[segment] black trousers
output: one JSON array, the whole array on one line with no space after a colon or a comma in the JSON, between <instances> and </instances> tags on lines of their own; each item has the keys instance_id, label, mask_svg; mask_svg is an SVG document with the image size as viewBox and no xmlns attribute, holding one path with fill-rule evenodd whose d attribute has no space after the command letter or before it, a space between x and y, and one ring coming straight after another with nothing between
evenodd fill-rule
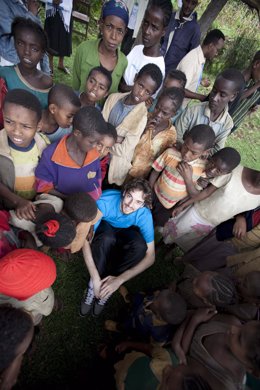
<instances>
[{"instance_id":1,"label":"black trousers","mask_svg":"<svg viewBox=\"0 0 260 390\"><path fill-rule=\"evenodd\" d=\"M145 256L147 249L147 245L138 228L134 226L127 228L115 228L105 221L102 220L95 234L91 247L93 259L101 278L103 278L109 275L117 276L139 263Z\"/></svg>"}]
</instances>

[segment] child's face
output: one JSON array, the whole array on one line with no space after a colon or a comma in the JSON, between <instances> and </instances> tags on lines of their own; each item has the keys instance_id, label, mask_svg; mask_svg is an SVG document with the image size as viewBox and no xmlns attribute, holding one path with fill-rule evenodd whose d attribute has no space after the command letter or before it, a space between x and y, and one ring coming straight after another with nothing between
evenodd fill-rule
<instances>
[{"instance_id":1,"label":"child's face","mask_svg":"<svg viewBox=\"0 0 260 390\"><path fill-rule=\"evenodd\" d=\"M108 81L105 75L97 71L93 71L89 77L88 78L86 83L85 92L87 96L89 101L95 103L107 96L108 92Z\"/></svg>"},{"instance_id":2,"label":"child's face","mask_svg":"<svg viewBox=\"0 0 260 390\"><path fill-rule=\"evenodd\" d=\"M181 148L181 154L183 162L190 162L199 158L206 152L205 147L206 146L196 143L194 143L191 138L192 137L187 136L184 141Z\"/></svg>"},{"instance_id":3,"label":"child's face","mask_svg":"<svg viewBox=\"0 0 260 390\"><path fill-rule=\"evenodd\" d=\"M218 56L219 52L223 49L224 45L224 41L221 37L216 43L211 42L208 46L208 50L206 56L205 54L206 59L211 61L212 60L216 57Z\"/></svg>"},{"instance_id":4,"label":"child's face","mask_svg":"<svg viewBox=\"0 0 260 390\"><path fill-rule=\"evenodd\" d=\"M3 113L4 121L4 127L6 131L9 138L16 146L24 148L28 147L33 139L38 128L39 122L37 116L35 112L22 106L11 103L6 103L4 107Z\"/></svg>"},{"instance_id":5,"label":"child's face","mask_svg":"<svg viewBox=\"0 0 260 390\"><path fill-rule=\"evenodd\" d=\"M155 125L156 127L162 125L162 122L163 123L167 124L170 118L174 116L176 112L176 106L175 102L170 99L166 96L161 96L158 100L154 110L152 114L151 115L151 119L148 123Z\"/></svg>"},{"instance_id":6,"label":"child's face","mask_svg":"<svg viewBox=\"0 0 260 390\"><path fill-rule=\"evenodd\" d=\"M122 41L126 31L126 26L122 19L116 16L108 16L103 20L102 20L100 24L100 28L102 36L102 40L104 45L108 51L113 52L115 52Z\"/></svg>"},{"instance_id":7,"label":"child's face","mask_svg":"<svg viewBox=\"0 0 260 390\"><path fill-rule=\"evenodd\" d=\"M222 112L227 105L227 104L235 99L237 95L237 93L234 82L229 80L225 79L221 76L216 79L216 80L210 93L209 98L209 108L212 110L221 112L221 110Z\"/></svg>"},{"instance_id":8,"label":"child's face","mask_svg":"<svg viewBox=\"0 0 260 390\"><path fill-rule=\"evenodd\" d=\"M212 178L230 173L230 169L227 167L226 163L221 160L220 158L213 156L207 161L207 162L205 170L206 177L210 179L211 178Z\"/></svg>"},{"instance_id":9,"label":"child's face","mask_svg":"<svg viewBox=\"0 0 260 390\"><path fill-rule=\"evenodd\" d=\"M15 41L15 48L17 52L21 64L26 68L31 69L35 68L44 55L44 51L43 51L37 35L33 33L30 29L22 29L16 34Z\"/></svg>"},{"instance_id":10,"label":"child's face","mask_svg":"<svg viewBox=\"0 0 260 390\"><path fill-rule=\"evenodd\" d=\"M256 61L255 61L252 67L252 77L255 82L256 82L260 81L260 60Z\"/></svg>"},{"instance_id":11,"label":"child's face","mask_svg":"<svg viewBox=\"0 0 260 390\"><path fill-rule=\"evenodd\" d=\"M145 13L142 25L142 39L144 47L148 47L146 48L152 47L160 43L161 38L165 35L165 28L163 24L164 14L162 10L158 7L148 7Z\"/></svg>"},{"instance_id":12,"label":"child's face","mask_svg":"<svg viewBox=\"0 0 260 390\"><path fill-rule=\"evenodd\" d=\"M203 272L193 279L193 291L196 296L200 298L205 302L207 301L207 297L208 297L212 290L212 278L215 274L216 273L209 271L205 271L207 272Z\"/></svg>"},{"instance_id":13,"label":"child's face","mask_svg":"<svg viewBox=\"0 0 260 390\"><path fill-rule=\"evenodd\" d=\"M252 347L256 341L259 337L259 321L249 321L243 325L239 326L232 325L228 333L228 338L229 348L234 356L240 361L249 372L252 371L252 365L248 356L252 356L253 350L252 352Z\"/></svg>"},{"instance_id":14,"label":"child's face","mask_svg":"<svg viewBox=\"0 0 260 390\"><path fill-rule=\"evenodd\" d=\"M135 104L139 104L139 103L147 101L150 97L155 92L156 88L156 84L154 80L147 74L143 74L142 76L136 78L131 92L130 95Z\"/></svg>"},{"instance_id":15,"label":"child's face","mask_svg":"<svg viewBox=\"0 0 260 390\"><path fill-rule=\"evenodd\" d=\"M166 77L163 84L163 88L170 88L174 87L178 88L183 89L183 82L180 80L179 80L169 77L166 76Z\"/></svg>"},{"instance_id":16,"label":"child's face","mask_svg":"<svg viewBox=\"0 0 260 390\"><path fill-rule=\"evenodd\" d=\"M75 115L80 108L73 105L69 102L64 102L61 107L55 104L50 104L49 109L59 127L63 128L67 128L71 127L73 120L74 115Z\"/></svg>"},{"instance_id":17,"label":"child's face","mask_svg":"<svg viewBox=\"0 0 260 390\"><path fill-rule=\"evenodd\" d=\"M99 141L98 141L97 145L97 149L100 154L100 159L105 157L106 156L107 156L110 151L112 147L115 143L115 141L113 137L106 135Z\"/></svg>"},{"instance_id":18,"label":"child's face","mask_svg":"<svg viewBox=\"0 0 260 390\"><path fill-rule=\"evenodd\" d=\"M101 139L101 135L99 133L95 132L94 131L93 135L88 136L84 136L80 131L75 129L73 132L73 134L76 138L76 142L78 147L80 151L84 153L88 153L91 149L96 148L98 143Z\"/></svg>"}]
</instances>

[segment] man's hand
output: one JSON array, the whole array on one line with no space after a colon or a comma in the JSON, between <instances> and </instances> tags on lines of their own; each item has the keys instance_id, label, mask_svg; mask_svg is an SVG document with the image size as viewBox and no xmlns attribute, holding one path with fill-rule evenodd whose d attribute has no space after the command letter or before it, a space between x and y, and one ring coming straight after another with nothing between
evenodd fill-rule
<instances>
[{"instance_id":1,"label":"man's hand","mask_svg":"<svg viewBox=\"0 0 260 390\"><path fill-rule=\"evenodd\" d=\"M35 215L36 207L31 201L21 198L18 203L16 207L15 213L19 219L33 220L35 219Z\"/></svg>"},{"instance_id":2,"label":"man's hand","mask_svg":"<svg viewBox=\"0 0 260 390\"><path fill-rule=\"evenodd\" d=\"M119 278L117 277L112 276L108 276L102 280L101 281L100 298L103 299L107 298L115 292L120 286L122 284Z\"/></svg>"},{"instance_id":3,"label":"man's hand","mask_svg":"<svg viewBox=\"0 0 260 390\"><path fill-rule=\"evenodd\" d=\"M236 221L233 227L233 234L236 238L241 239L245 237L247 229L247 226L245 217L241 215L239 215L236 217Z\"/></svg>"},{"instance_id":4,"label":"man's hand","mask_svg":"<svg viewBox=\"0 0 260 390\"><path fill-rule=\"evenodd\" d=\"M209 185L209 181L208 179L203 177L199 177L198 181L197 179L197 184L204 189Z\"/></svg>"},{"instance_id":5,"label":"man's hand","mask_svg":"<svg viewBox=\"0 0 260 390\"><path fill-rule=\"evenodd\" d=\"M185 162L180 162L176 168L179 174L183 177L184 181L192 181L192 175L193 171L191 166Z\"/></svg>"}]
</instances>

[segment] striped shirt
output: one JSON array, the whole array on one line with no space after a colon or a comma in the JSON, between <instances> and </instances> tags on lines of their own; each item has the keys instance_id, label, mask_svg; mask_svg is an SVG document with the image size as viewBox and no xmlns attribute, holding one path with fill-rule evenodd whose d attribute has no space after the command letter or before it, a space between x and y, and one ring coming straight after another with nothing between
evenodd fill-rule
<instances>
[{"instance_id":1,"label":"striped shirt","mask_svg":"<svg viewBox=\"0 0 260 390\"><path fill-rule=\"evenodd\" d=\"M258 88L252 95L238 102L238 104L231 115L234 123L234 128L235 128L239 127L245 117L250 109L254 106L260 103L260 88ZM254 86L255 83L253 79L250 79L246 86L245 90L246 90Z\"/></svg>"},{"instance_id":2,"label":"striped shirt","mask_svg":"<svg viewBox=\"0 0 260 390\"><path fill-rule=\"evenodd\" d=\"M179 201L184 198L188 195L183 177L178 173L177 168L178 164L182 161L181 153L175 149L171 148L167 148L165 152L160 155L155 161L151 167L158 172L162 172L155 184L154 189L157 196L161 204L167 209L171 208ZM188 163L193 169L192 179L195 185L198 179L201 175L205 168L206 160L197 159Z\"/></svg>"}]
</instances>

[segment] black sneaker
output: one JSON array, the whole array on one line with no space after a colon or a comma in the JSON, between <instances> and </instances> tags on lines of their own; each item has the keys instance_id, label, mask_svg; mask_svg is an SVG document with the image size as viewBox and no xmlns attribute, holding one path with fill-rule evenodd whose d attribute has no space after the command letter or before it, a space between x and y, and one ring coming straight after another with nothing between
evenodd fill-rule
<instances>
[{"instance_id":1,"label":"black sneaker","mask_svg":"<svg viewBox=\"0 0 260 390\"><path fill-rule=\"evenodd\" d=\"M99 302L101 301L97 300L96 300L93 307L93 311L92 313L94 317L96 317L100 315L104 309L106 305L107 304L102 304L102 306Z\"/></svg>"},{"instance_id":2,"label":"black sneaker","mask_svg":"<svg viewBox=\"0 0 260 390\"><path fill-rule=\"evenodd\" d=\"M84 296L81 302L80 311L80 316L84 317L85 316L91 311L93 304L95 300L95 297L93 289L91 289L87 288L85 292Z\"/></svg>"}]
</instances>

